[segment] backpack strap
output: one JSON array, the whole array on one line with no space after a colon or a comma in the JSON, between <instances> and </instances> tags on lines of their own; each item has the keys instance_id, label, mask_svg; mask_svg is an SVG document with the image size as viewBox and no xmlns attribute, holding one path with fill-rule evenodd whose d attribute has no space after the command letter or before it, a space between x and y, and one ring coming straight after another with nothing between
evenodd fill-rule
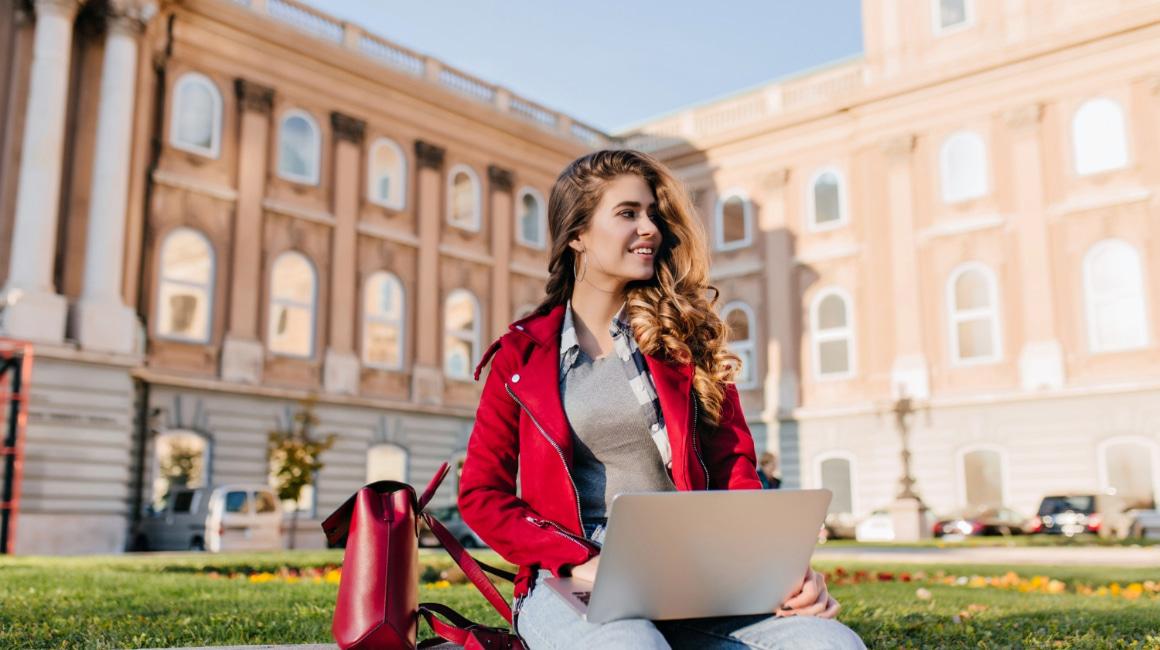
<instances>
[{"instance_id":1,"label":"backpack strap","mask_svg":"<svg viewBox=\"0 0 1160 650\"><path fill-rule=\"evenodd\" d=\"M509 604L492 583L485 574L483 566L487 567L487 571L514 582L515 575L494 567L483 565L473 558L454 537L438 520L428 513L424 512L421 516L428 526L466 575L483 595L509 624L512 622L512 613Z\"/></svg>"}]
</instances>

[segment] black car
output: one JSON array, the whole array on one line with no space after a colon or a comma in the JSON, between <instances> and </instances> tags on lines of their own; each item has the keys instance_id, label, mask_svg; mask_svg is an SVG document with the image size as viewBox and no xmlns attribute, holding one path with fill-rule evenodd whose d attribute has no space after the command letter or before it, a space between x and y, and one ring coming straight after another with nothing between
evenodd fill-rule
<instances>
[{"instance_id":1,"label":"black car","mask_svg":"<svg viewBox=\"0 0 1160 650\"><path fill-rule=\"evenodd\" d=\"M1124 538L1128 535L1131 524L1131 518L1125 511L1129 509L1124 499L1112 494L1087 493L1083 494L1050 495L1043 498L1036 516L1029 522L1027 533L1062 534L1070 537L1081 533L1091 533L1106 537Z\"/></svg>"}]
</instances>

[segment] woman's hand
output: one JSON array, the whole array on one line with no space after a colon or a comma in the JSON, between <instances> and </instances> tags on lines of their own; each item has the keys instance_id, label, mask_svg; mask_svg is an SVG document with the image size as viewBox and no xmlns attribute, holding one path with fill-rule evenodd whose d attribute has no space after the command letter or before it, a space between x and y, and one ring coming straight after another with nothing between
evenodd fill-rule
<instances>
[{"instance_id":1,"label":"woman's hand","mask_svg":"<svg viewBox=\"0 0 1160 650\"><path fill-rule=\"evenodd\" d=\"M788 598L777 612L775 616L814 616L822 618L835 618L841 606L834 598L829 595L824 576L810 567L797 591Z\"/></svg>"},{"instance_id":2,"label":"woman's hand","mask_svg":"<svg viewBox=\"0 0 1160 650\"><path fill-rule=\"evenodd\" d=\"M594 584L597 574L600 556L596 555L583 564L574 566L571 571L571 577L586 581Z\"/></svg>"}]
</instances>

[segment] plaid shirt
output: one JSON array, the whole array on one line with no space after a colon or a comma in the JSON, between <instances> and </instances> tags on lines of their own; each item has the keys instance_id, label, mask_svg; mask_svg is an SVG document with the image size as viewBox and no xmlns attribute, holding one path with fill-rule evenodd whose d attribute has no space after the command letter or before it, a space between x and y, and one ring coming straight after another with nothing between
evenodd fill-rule
<instances>
[{"instance_id":1,"label":"plaid shirt","mask_svg":"<svg viewBox=\"0 0 1160 650\"><path fill-rule=\"evenodd\" d=\"M626 320L627 300L609 323L609 331L613 339L615 353L620 358L630 385L646 419L651 435L666 468L671 468L671 450L659 400L643 354L638 347L630 325ZM563 391L566 374L575 366L580 350L574 323L570 299L566 307L560 340L559 390Z\"/></svg>"}]
</instances>

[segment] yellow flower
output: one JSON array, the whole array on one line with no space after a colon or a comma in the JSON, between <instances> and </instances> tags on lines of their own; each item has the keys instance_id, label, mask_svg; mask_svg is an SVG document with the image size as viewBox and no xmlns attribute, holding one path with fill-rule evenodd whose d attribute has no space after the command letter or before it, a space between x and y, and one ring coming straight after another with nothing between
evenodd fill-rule
<instances>
[{"instance_id":1,"label":"yellow flower","mask_svg":"<svg viewBox=\"0 0 1160 650\"><path fill-rule=\"evenodd\" d=\"M448 580L440 580L431 584L431 588L442 589L449 588L451 584Z\"/></svg>"}]
</instances>

